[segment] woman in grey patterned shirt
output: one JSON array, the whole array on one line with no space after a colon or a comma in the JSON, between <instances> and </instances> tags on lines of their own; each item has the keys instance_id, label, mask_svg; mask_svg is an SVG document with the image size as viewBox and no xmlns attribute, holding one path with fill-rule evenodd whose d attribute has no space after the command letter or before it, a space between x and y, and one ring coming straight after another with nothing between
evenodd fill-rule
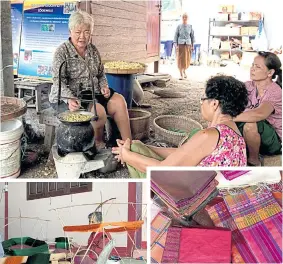
<instances>
[{"instance_id":1,"label":"woman in grey patterned shirt","mask_svg":"<svg viewBox=\"0 0 283 264\"><path fill-rule=\"evenodd\" d=\"M92 18L88 13L81 11L77 11L70 16L69 21L70 39L59 46L55 52L53 62L53 84L49 98L52 107L57 109L57 104L59 80L59 68L64 61L68 61L63 67L61 71L61 81L62 85L61 94L62 97L68 97L73 99L64 100L60 103L59 112L68 110L75 111L81 107L81 103L78 99L78 94L87 91L91 91L91 79L92 77L96 92L101 94L97 99L96 107L99 118L93 125L94 126L96 142L98 148L104 147L103 138L103 131L107 118L107 114L113 117L119 129L122 139L131 138L131 133L129 119L126 102L123 96L114 92L108 85L100 55L96 47L90 43L92 23ZM87 105L88 110L94 112L93 105Z\"/></svg>"},{"instance_id":2,"label":"woman in grey patterned shirt","mask_svg":"<svg viewBox=\"0 0 283 264\"><path fill-rule=\"evenodd\" d=\"M184 78L182 77L187 78L186 71L190 65L191 57L191 52L193 51L194 47L195 40L194 36L194 32L191 25L187 23L188 19L188 17L187 13L184 13L182 17L183 23L179 25L177 27L174 39L174 43L177 53L177 62L180 73L180 81Z\"/></svg>"}]
</instances>

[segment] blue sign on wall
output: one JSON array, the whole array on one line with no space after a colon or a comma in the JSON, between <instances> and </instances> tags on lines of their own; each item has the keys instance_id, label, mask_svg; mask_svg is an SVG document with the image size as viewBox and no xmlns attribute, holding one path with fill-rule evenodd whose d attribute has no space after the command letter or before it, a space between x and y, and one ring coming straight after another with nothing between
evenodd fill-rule
<instances>
[{"instance_id":1,"label":"blue sign on wall","mask_svg":"<svg viewBox=\"0 0 283 264\"><path fill-rule=\"evenodd\" d=\"M54 52L58 46L67 40L69 36L68 21L70 14L76 10L76 3L71 1L67 2L59 1L44 1L44 4L40 1L25 0L24 5L24 14L20 49L19 76L28 76L46 79L52 79L52 61Z\"/></svg>"}]
</instances>

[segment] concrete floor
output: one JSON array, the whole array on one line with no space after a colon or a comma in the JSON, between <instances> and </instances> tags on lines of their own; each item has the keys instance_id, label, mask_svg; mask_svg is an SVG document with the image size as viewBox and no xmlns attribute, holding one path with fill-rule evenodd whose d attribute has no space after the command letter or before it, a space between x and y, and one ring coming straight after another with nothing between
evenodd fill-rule
<instances>
[{"instance_id":1,"label":"concrete floor","mask_svg":"<svg viewBox=\"0 0 283 264\"><path fill-rule=\"evenodd\" d=\"M232 75L236 77L238 79L244 82L249 80L249 69L235 64L232 64L225 67L219 67L197 66L193 66L191 65L187 71L188 80L193 81L199 82L203 82L208 79L208 78L217 74L221 74ZM177 66L175 62L169 62L169 61L164 64L160 60L159 71L161 73L165 73L170 74L173 78L177 78L178 79L180 75Z\"/></svg>"}]
</instances>

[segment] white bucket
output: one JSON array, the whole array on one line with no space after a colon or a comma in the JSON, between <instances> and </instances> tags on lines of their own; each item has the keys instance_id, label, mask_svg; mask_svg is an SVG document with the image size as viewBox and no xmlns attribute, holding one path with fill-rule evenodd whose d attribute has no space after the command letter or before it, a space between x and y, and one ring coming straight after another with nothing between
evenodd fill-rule
<instances>
[{"instance_id":1,"label":"white bucket","mask_svg":"<svg viewBox=\"0 0 283 264\"><path fill-rule=\"evenodd\" d=\"M7 178L16 178L20 175L21 161L21 148L20 139L23 132L23 126L21 120L16 119L1 122L0 135L0 179Z\"/></svg>"}]
</instances>

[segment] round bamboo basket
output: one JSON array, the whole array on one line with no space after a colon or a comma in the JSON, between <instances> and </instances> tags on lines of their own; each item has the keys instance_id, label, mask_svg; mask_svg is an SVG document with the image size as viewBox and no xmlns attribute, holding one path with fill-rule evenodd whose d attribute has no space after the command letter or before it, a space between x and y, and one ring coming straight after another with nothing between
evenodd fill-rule
<instances>
[{"instance_id":1,"label":"round bamboo basket","mask_svg":"<svg viewBox=\"0 0 283 264\"><path fill-rule=\"evenodd\" d=\"M185 142L186 144L186 142L189 138L189 136L185 136L180 142L178 146L179 147L181 147Z\"/></svg>"},{"instance_id":2,"label":"round bamboo basket","mask_svg":"<svg viewBox=\"0 0 283 264\"><path fill-rule=\"evenodd\" d=\"M172 144L176 146L179 146L180 142L189 134L191 130L195 128L199 128L201 129L203 128L201 124L194 120L183 116L166 115L162 115L154 119L153 123L155 128L155 136L159 139L163 140L167 143ZM169 130L171 129L176 129L184 131L186 131L186 133L182 133L171 131Z\"/></svg>"},{"instance_id":3,"label":"round bamboo basket","mask_svg":"<svg viewBox=\"0 0 283 264\"><path fill-rule=\"evenodd\" d=\"M150 121L151 113L147 111L138 109L130 109L128 110L129 114L130 122L132 137L133 139L138 140L144 139L149 137L150 129L149 130L150 125Z\"/></svg>"},{"instance_id":4,"label":"round bamboo basket","mask_svg":"<svg viewBox=\"0 0 283 264\"><path fill-rule=\"evenodd\" d=\"M144 68L136 69L123 69L109 68L104 66L105 73L112 74L140 74L144 73L146 69L146 65L142 63L140 63L143 67ZM104 63L110 62L112 61L103 61L104 65L106 64ZM130 63L135 63L133 62L127 62Z\"/></svg>"},{"instance_id":5,"label":"round bamboo basket","mask_svg":"<svg viewBox=\"0 0 283 264\"><path fill-rule=\"evenodd\" d=\"M143 69L115 69L105 68L105 73L112 74L135 74L144 73L145 71L144 67Z\"/></svg>"},{"instance_id":6,"label":"round bamboo basket","mask_svg":"<svg viewBox=\"0 0 283 264\"><path fill-rule=\"evenodd\" d=\"M11 97L1 96L1 103L0 107L1 111L1 121L4 121L16 118L25 114L27 110L27 106L25 101L23 99L19 99L14 97Z\"/></svg>"}]
</instances>

